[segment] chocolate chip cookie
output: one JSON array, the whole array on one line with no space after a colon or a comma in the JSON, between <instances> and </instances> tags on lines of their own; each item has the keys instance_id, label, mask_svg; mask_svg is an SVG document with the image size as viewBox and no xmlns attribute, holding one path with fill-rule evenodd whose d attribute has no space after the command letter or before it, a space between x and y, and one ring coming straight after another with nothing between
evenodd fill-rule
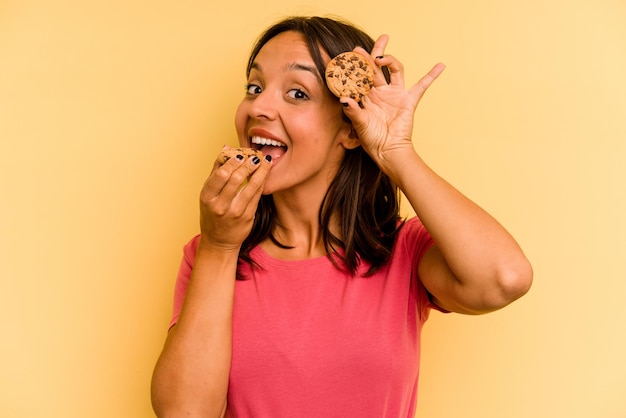
<instances>
[{"instance_id":1,"label":"chocolate chip cookie","mask_svg":"<svg viewBox=\"0 0 626 418\"><path fill-rule=\"evenodd\" d=\"M363 97L368 94L373 84L374 76L374 70L363 56L355 52L350 51L338 55L329 62L326 68L325 76L327 85L331 92L338 97L350 97L359 103Z\"/></svg>"},{"instance_id":2,"label":"chocolate chip cookie","mask_svg":"<svg viewBox=\"0 0 626 418\"><path fill-rule=\"evenodd\" d=\"M223 164L231 158L235 158L238 155L242 155L245 160L253 156L256 156L261 159L263 158L263 153L259 150L251 148L227 148L222 150L218 156L218 163Z\"/></svg>"}]
</instances>

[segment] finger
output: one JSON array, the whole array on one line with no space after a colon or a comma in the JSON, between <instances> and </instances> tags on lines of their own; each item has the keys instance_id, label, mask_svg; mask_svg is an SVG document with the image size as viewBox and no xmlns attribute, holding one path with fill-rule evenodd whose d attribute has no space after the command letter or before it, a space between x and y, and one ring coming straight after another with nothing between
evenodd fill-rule
<instances>
[{"instance_id":1,"label":"finger","mask_svg":"<svg viewBox=\"0 0 626 418\"><path fill-rule=\"evenodd\" d=\"M411 87L410 91L416 98L418 102L430 86L439 76L445 69L445 65L441 63L438 63L424 76L414 85Z\"/></svg>"},{"instance_id":2,"label":"finger","mask_svg":"<svg viewBox=\"0 0 626 418\"><path fill-rule=\"evenodd\" d=\"M385 34L382 35L377 38L372 49L370 52L371 57L376 57L383 56L384 52L389 40L389 36Z\"/></svg>"},{"instance_id":3,"label":"finger","mask_svg":"<svg viewBox=\"0 0 626 418\"><path fill-rule=\"evenodd\" d=\"M202 194L208 198L212 198L220 193L231 177L233 172L244 163L244 159L243 155L237 155L236 158L232 158L222 164L216 159L211 173L205 182L203 186Z\"/></svg>"},{"instance_id":4,"label":"finger","mask_svg":"<svg viewBox=\"0 0 626 418\"><path fill-rule=\"evenodd\" d=\"M219 194L228 199L233 199L237 195L247 182L250 176L258 169L261 164L261 159L256 156L251 156L231 173L229 180L225 184Z\"/></svg>"},{"instance_id":5,"label":"finger","mask_svg":"<svg viewBox=\"0 0 626 418\"><path fill-rule=\"evenodd\" d=\"M389 40L389 36L383 33L375 42L371 51L367 51L361 47L357 47L353 50L362 55L367 59L374 70L374 78L373 82L374 86L379 86L386 85L389 81L389 71L384 65L380 65L376 62L377 58L381 58L384 56L384 52Z\"/></svg>"},{"instance_id":6,"label":"finger","mask_svg":"<svg viewBox=\"0 0 626 418\"><path fill-rule=\"evenodd\" d=\"M240 189L239 193L235 198L234 202L246 205L246 212L252 212L253 216L259 200L262 194L266 180L272 165L271 160L272 159L264 158L258 165L257 169L250 177L245 185Z\"/></svg>"},{"instance_id":7,"label":"finger","mask_svg":"<svg viewBox=\"0 0 626 418\"><path fill-rule=\"evenodd\" d=\"M378 87L390 84L391 81L389 69L384 61L385 56L381 55L373 58L374 77L373 84L374 86Z\"/></svg>"},{"instance_id":8,"label":"finger","mask_svg":"<svg viewBox=\"0 0 626 418\"><path fill-rule=\"evenodd\" d=\"M361 105L353 99L349 97L344 97L340 98L340 101L344 107L344 114L349 118L353 125L353 126L357 126L365 124L365 120L366 114L365 115L361 106L369 98L366 96L361 99Z\"/></svg>"},{"instance_id":9,"label":"finger","mask_svg":"<svg viewBox=\"0 0 626 418\"><path fill-rule=\"evenodd\" d=\"M388 64L385 59L385 50L389 41L389 35L383 34L376 40L371 52L371 56L374 60L375 75L374 80L374 86L382 86L390 83L391 81L390 72L387 66Z\"/></svg>"},{"instance_id":10,"label":"finger","mask_svg":"<svg viewBox=\"0 0 626 418\"><path fill-rule=\"evenodd\" d=\"M404 68L401 62L392 55L387 55L383 56L378 56L375 60L377 65L383 69L387 69L389 76L389 83L404 88Z\"/></svg>"}]
</instances>

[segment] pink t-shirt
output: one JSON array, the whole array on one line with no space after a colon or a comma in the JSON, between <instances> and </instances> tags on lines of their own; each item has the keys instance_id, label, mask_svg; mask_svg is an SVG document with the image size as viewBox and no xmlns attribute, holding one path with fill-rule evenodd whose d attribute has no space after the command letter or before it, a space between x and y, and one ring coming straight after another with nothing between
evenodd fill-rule
<instances>
[{"instance_id":1,"label":"pink t-shirt","mask_svg":"<svg viewBox=\"0 0 626 418\"><path fill-rule=\"evenodd\" d=\"M413 417L415 413L419 370L420 344L420 331L432 305L417 273L417 267L424 253L432 244L431 237L416 217L407 222L398 235L391 262L371 277L353 277L340 271L325 257L294 261L283 261L271 257L258 246L250 254L262 266L263 270L244 265L243 272L249 279L236 281L233 320L233 352L228 397L228 415L233 417L276 418L336 417L347 418ZM198 237L184 247L184 255L176 285L172 326L177 321L192 268Z\"/></svg>"}]
</instances>

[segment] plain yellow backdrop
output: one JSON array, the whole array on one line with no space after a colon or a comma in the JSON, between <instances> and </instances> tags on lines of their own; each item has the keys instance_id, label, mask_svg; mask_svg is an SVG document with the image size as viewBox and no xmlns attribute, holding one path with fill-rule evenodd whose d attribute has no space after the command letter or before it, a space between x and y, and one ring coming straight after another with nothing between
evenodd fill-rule
<instances>
[{"instance_id":1,"label":"plain yellow backdrop","mask_svg":"<svg viewBox=\"0 0 626 418\"><path fill-rule=\"evenodd\" d=\"M529 294L503 311L477 317L433 313L425 328L418 412L419 418L626 418L626 315L623 308L626 291L626 193L626 4L623 0L329 1L242 2L115 0L108 1L4 0L0 4L0 314L3 320L0 348L0 416L10 418L153 418L149 400L149 377L167 331L174 280L184 243L197 232L197 194L222 144L234 145L233 112L243 94L245 61L253 41L262 29L287 14L332 14L349 18L374 36L385 32L392 36L388 51L403 60L411 84L438 61L448 68L427 94L416 115L415 146L428 163L458 188L493 214L517 237L535 267L535 283Z\"/></svg>"}]
</instances>

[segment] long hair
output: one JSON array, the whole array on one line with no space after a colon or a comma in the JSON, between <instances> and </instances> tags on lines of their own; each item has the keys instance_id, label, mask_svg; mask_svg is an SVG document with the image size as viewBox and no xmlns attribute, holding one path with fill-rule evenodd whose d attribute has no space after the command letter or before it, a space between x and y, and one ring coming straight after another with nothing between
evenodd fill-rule
<instances>
[{"instance_id":1,"label":"long hair","mask_svg":"<svg viewBox=\"0 0 626 418\"><path fill-rule=\"evenodd\" d=\"M388 262L397 233L402 225L399 214L399 195L397 186L379 168L361 146L346 152L338 173L331 183L320 208L319 217L326 254L336 267L355 275L362 261L368 263L369 267L364 276L371 275ZM270 39L285 31L294 31L303 35L308 46L322 81L325 73L325 63L321 52L322 48L331 58L359 46L370 52L375 41L362 30L344 21L323 17L289 17L268 28L257 40L251 52L246 71L247 76L260 50ZM276 209L271 195L263 195L260 200L251 232L241 246L240 261L258 267L250 255L251 250L260 243L268 238L281 248L290 248L278 241L273 233L277 224ZM338 217L340 225L340 237L330 232L330 223L334 216Z\"/></svg>"}]
</instances>

